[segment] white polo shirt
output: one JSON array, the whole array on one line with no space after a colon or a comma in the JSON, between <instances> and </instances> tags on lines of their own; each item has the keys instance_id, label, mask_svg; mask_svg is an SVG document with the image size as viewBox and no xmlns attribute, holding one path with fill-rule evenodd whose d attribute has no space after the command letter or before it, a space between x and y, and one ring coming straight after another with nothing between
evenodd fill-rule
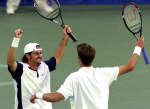
<instances>
[{"instance_id":1,"label":"white polo shirt","mask_svg":"<svg viewBox=\"0 0 150 109\"><path fill-rule=\"evenodd\" d=\"M50 71L51 71L55 70L56 64L56 60L53 56L50 60L43 62L39 65L37 70L36 71L31 69L31 68L27 63L17 62L17 68L15 72L13 72L8 68L14 80L15 94L15 105L14 109L52 109L52 104L39 99L37 99L35 104L32 104L30 101L30 97L34 94L38 92L44 93L48 93L51 92L50 87Z\"/></svg>"},{"instance_id":2,"label":"white polo shirt","mask_svg":"<svg viewBox=\"0 0 150 109\"><path fill-rule=\"evenodd\" d=\"M112 82L117 79L117 78L119 71L119 67L111 67L101 68L85 67L81 67L78 71L71 74L67 77L63 85L59 88L57 92L61 93L66 98L64 99L70 98L71 108L72 109L108 109L109 91L109 87Z\"/></svg>"}]
</instances>

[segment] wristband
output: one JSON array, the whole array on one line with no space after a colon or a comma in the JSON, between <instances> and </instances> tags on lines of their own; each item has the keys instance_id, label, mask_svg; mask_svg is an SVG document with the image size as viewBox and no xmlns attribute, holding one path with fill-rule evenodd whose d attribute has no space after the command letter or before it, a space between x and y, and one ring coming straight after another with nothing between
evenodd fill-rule
<instances>
[{"instance_id":1,"label":"wristband","mask_svg":"<svg viewBox=\"0 0 150 109\"><path fill-rule=\"evenodd\" d=\"M138 46L136 46L134 50L133 54L136 54L140 56L141 52L141 50L142 48Z\"/></svg>"},{"instance_id":2,"label":"wristband","mask_svg":"<svg viewBox=\"0 0 150 109\"><path fill-rule=\"evenodd\" d=\"M36 98L38 99L42 99L43 97L43 93L38 92L37 94L36 92Z\"/></svg>"},{"instance_id":3,"label":"wristband","mask_svg":"<svg viewBox=\"0 0 150 109\"><path fill-rule=\"evenodd\" d=\"M18 47L19 44L20 38L17 38L15 36L12 42L11 47L19 48Z\"/></svg>"}]
</instances>

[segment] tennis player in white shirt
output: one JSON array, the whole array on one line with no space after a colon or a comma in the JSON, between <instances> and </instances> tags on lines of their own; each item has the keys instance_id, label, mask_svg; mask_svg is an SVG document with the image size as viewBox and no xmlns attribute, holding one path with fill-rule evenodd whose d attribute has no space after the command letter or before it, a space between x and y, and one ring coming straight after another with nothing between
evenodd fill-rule
<instances>
[{"instance_id":1,"label":"tennis player in white shirt","mask_svg":"<svg viewBox=\"0 0 150 109\"><path fill-rule=\"evenodd\" d=\"M144 46L144 40L142 36L140 39L136 41L136 45L133 54L128 61L128 63L124 65L111 67L100 67L94 68L92 65L95 55L95 50L91 45L84 43L77 46L78 57L78 61L80 66L79 70L70 74L66 79L63 84L57 91L58 92L48 93L37 93L33 95L32 96L30 100L32 103L36 103L35 99L48 101L49 102L57 102L65 99L65 100L69 98L70 100L71 105L71 109L108 109L109 93L109 88L112 82L117 79L117 77L127 73L133 70L136 65L137 62L141 52L141 50Z\"/></svg>"},{"instance_id":2,"label":"tennis player in white shirt","mask_svg":"<svg viewBox=\"0 0 150 109\"><path fill-rule=\"evenodd\" d=\"M52 104L41 100L36 100L38 101L34 104L33 104L29 101L31 96L36 93L39 92L44 93L48 93L51 91L50 84L50 73L56 69L56 64L60 63L60 62L63 57L67 44L69 37L66 32L70 33L72 31L71 30L66 24L63 30L63 36L60 42L58 47L54 53L54 55L47 60L43 61L42 60L42 49L38 43L28 43L24 48L24 54L22 60L22 62L16 61L16 51L19 46L19 42L23 34L23 31L20 29L16 29L14 32L15 37L14 38L12 42L11 46L8 53L7 59L8 69L12 77L14 82L15 92L15 100L14 109L52 109Z\"/></svg>"}]
</instances>

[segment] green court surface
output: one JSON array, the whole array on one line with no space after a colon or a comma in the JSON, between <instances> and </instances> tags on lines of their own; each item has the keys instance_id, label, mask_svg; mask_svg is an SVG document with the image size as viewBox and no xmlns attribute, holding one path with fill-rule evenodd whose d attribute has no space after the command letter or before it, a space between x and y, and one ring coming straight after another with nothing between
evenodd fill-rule
<instances>
[{"instance_id":1,"label":"green court surface","mask_svg":"<svg viewBox=\"0 0 150 109\"><path fill-rule=\"evenodd\" d=\"M68 6L66 4L63 8L63 12L65 23L71 26L73 33L79 40L77 43L73 43L70 39L64 57L59 65L57 65L57 69L51 73L51 87L52 91L56 91L63 82L66 77L71 73L79 69L79 66L77 62L76 45L80 43L84 42L88 43L92 45L96 48L96 57L93 66L112 66L119 65L127 63L128 59L132 55L135 44L135 40L131 33L129 33L123 23L121 16L121 11L122 5L72 5ZM10 16L5 13L5 7L0 7L0 66L0 109L13 109L14 101L14 88L12 84L12 80L10 75L7 69L6 62L7 54L11 43L13 38L13 31L18 28L22 28L24 32L19 47L17 51L17 60L20 60L23 53L23 48L26 43L31 42L39 42L43 49L43 60L45 60L52 56L60 41L62 36L62 29L58 26L42 18L34 11L32 7L20 7L15 15ZM150 65L145 65L142 55L141 55L138 63L135 69L131 72L123 76L119 77L117 81L112 84L110 91L109 109L149 109L150 105ZM150 13L150 5L141 5L143 13L143 34L145 38L145 48L150 59L150 36L149 38L150 30ZM69 100L53 104L53 109L70 109Z\"/></svg>"}]
</instances>

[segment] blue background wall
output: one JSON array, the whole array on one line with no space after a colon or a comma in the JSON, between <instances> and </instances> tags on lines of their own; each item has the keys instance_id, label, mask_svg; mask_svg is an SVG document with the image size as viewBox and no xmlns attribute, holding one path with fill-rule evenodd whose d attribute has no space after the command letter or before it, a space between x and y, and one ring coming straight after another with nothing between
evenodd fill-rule
<instances>
[{"instance_id":1,"label":"blue background wall","mask_svg":"<svg viewBox=\"0 0 150 109\"><path fill-rule=\"evenodd\" d=\"M60 4L121 4L131 1L131 0L58 0L62 3ZM150 0L132 0L134 2L138 4L150 4ZM21 5L32 5L32 3L33 5L32 0L22 0L21 3ZM0 5L5 5L6 4L6 0L0 0Z\"/></svg>"}]
</instances>

